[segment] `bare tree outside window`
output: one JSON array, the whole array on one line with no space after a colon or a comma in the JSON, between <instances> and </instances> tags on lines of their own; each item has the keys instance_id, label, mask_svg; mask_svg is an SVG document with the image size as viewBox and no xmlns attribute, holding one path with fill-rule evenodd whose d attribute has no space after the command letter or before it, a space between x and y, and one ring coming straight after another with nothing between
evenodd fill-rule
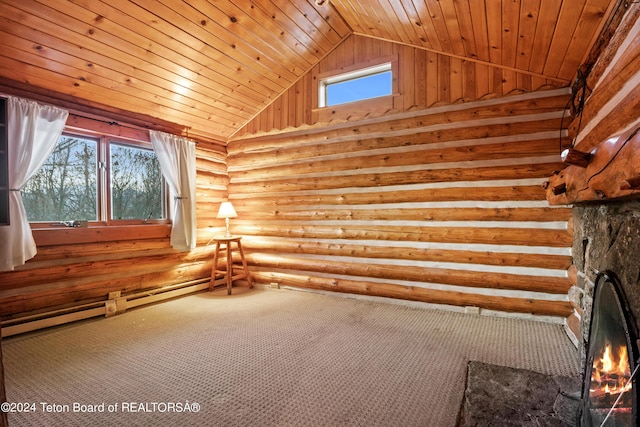
<instances>
[{"instance_id":1,"label":"bare tree outside window","mask_svg":"<svg viewBox=\"0 0 640 427\"><path fill-rule=\"evenodd\" d=\"M49 221L54 222L70 220L79 220L96 221L97 215L97 142L94 140L62 135L55 149L41 169L30 179L22 190L22 196L28 219L32 221Z\"/></svg>"},{"instance_id":2,"label":"bare tree outside window","mask_svg":"<svg viewBox=\"0 0 640 427\"><path fill-rule=\"evenodd\" d=\"M111 144L111 185L112 219L144 219L149 218L158 219L163 218L163 211L162 176L158 159L153 151L125 145Z\"/></svg>"},{"instance_id":3,"label":"bare tree outside window","mask_svg":"<svg viewBox=\"0 0 640 427\"><path fill-rule=\"evenodd\" d=\"M41 169L30 179L22 190L23 200L29 221L54 223L76 221L99 221L108 217L104 207L111 206L111 220L131 220L162 219L166 218L166 209L165 186L157 157L153 150L141 145L109 141L105 138L80 137L65 134L61 136L55 149ZM101 205L98 200L107 200L107 205ZM103 169L110 170L110 175L103 173ZM107 154L107 158L102 158L102 154Z\"/></svg>"}]
</instances>

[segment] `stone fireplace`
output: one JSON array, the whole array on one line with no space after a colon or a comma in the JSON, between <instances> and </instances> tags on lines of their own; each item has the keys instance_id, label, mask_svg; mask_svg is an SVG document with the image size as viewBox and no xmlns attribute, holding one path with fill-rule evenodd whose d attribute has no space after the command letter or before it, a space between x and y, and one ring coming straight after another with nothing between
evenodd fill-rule
<instances>
[{"instance_id":1,"label":"stone fireplace","mask_svg":"<svg viewBox=\"0 0 640 427\"><path fill-rule=\"evenodd\" d=\"M590 329L586 350L586 363L584 373L584 381L582 390L581 425L589 427L605 425L610 426L626 426L637 425L637 382L634 377L637 367L636 362L638 354L634 333L630 324L632 320L629 309L616 276L600 272L595 282Z\"/></svg>"},{"instance_id":2,"label":"stone fireplace","mask_svg":"<svg viewBox=\"0 0 640 427\"><path fill-rule=\"evenodd\" d=\"M603 204L583 204L574 206L573 212L574 228L574 245L573 249L574 263L578 270L578 282L572 293L581 310L581 335L579 339L582 368L585 378L583 393L584 410L582 418L582 425L600 425L604 416L609 412L605 407L613 404L618 393L609 389L627 381L637 363L639 347L638 342L640 327L640 201L619 201ZM606 425L636 425L638 420L636 376L618 403L617 408L626 407L618 411L618 423L612 413ZM602 363L615 365L615 373L606 374L607 378L601 378ZM630 366L622 368L627 357Z\"/></svg>"}]
</instances>

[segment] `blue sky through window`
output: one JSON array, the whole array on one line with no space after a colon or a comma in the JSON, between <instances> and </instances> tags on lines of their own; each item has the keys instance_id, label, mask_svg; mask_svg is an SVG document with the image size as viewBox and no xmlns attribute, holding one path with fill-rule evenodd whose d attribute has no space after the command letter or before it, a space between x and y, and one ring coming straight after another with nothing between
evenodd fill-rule
<instances>
[{"instance_id":1,"label":"blue sky through window","mask_svg":"<svg viewBox=\"0 0 640 427\"><path fill-rule=\"evenodd\" d=\"M331 106L356 101L378 97L392 94L392 74L390 70L383 72L339 82L327 84L326 89L326 105Z\"/></svg>"}]
</instances>

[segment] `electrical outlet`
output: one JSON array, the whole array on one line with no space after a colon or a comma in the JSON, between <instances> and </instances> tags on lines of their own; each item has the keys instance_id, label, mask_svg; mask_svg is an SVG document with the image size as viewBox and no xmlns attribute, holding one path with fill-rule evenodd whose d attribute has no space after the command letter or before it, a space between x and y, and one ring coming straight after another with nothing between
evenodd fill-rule
<instances>
[{"instance_id":1,"label":"electrical outlet","mask_svg":"<svg viewBox=\"0 0 640 427\"><path fill-rule=\"evenodd\" d=\"M475 306L465 306L465 313L468 314L480 316L480 308Z\"/></svg>"}]
</instances>

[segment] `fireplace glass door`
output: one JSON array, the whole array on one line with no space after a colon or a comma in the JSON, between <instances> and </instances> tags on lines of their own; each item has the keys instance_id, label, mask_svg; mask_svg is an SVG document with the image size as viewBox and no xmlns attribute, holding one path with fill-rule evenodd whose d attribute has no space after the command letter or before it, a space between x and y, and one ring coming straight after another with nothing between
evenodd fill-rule
<instances>
[{"instance_id":1,"label":"fireplace glass door","mask_svg":"<svg viewBox=\"0 0 640 427\"><path fill-rule=\"evenodd\" d=\"M585 375L585 386L583 392L583 406L582 424L586 426L601 426L606 419L605 427L621 426L636 426L636 397L635 382L631 379L634 366L634 352L628 326L626 310L614 280L605 274L600 274L596 282Z\"/></svg>"}]
</instances>

